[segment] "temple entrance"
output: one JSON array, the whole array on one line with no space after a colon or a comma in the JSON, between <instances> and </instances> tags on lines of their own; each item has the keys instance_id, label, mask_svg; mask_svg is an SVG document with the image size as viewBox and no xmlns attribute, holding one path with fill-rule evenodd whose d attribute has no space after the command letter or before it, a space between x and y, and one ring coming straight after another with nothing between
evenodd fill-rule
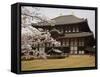
<instances>
[{"instance_id":1,"label":"temple entrance","mask_svg":"<svg viewBox=\"0 0 100 77\"><path fill-rule=\"evenodd\" d=\"M78 47L76 46L71 46L70 49L70 54L78 54Z\"/></svg>"}]
</instances>

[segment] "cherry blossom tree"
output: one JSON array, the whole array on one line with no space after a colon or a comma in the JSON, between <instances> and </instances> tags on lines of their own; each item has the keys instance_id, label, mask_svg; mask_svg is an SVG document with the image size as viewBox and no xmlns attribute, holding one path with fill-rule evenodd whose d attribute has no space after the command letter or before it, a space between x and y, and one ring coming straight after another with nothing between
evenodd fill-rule
<instances>
[{"instance_id":1,"label":"cherry blossom tree","mask_svg":"<svg viewBox=\"0 0 100 77\"><path fill-rule=\"evenodd\" d=\"M36 19L38 23L39 22L41 21L42 22L46 21L45 22L49 23L49 22L46 17L39 13L39 10L41 9L34 7L35 8L31 7L22 7L21 10L22 10L21 15L21 21L22 19L21 27L22 25L21 32L21 49L23 54L24 52L24 54L26 58L26 59L30 58L30 54L28 53L33 52L33 56L37 58L38 57L40 57L46 59L46 53L43 51L39 51L35 49L32 49L32 46L36 44L36 45L41 44L43 44L49 42L52 44L56 45L60 45L60 43L56 41L56 40L52 38L50 32L47 31L46 33L45 31L43 35L42 32L34 27L30 25L32 24L30 23L36 23ZM37 55L38 54L40 55Z\"/></svg>"}]
</instances>

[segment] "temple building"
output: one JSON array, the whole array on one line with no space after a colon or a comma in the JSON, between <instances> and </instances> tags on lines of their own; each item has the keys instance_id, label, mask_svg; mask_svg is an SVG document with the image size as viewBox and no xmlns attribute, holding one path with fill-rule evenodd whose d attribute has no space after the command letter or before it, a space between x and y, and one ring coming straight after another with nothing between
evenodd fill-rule
<instances>
[{"instance_id":1,"label":"temple building","mask_svg":"<svg viewBox=\"0 0 100 77\"><path fill-rule=\"evenodd\" d=\"M48 31L51 33L51 37L53 37L53 38L61 43L60 48L58 45L58 49L63 49L64 54L65 53L76 54L87 54L87 52L85 51L89 46L89 48L93 48L95 42L94 41L95 39L93 33L90 29L88 24L88 20L83 18L79 18L73 15L62 15L64 16L59 16L55 18L51 19L51 22L41 22L37 24L32 24L32 26L38 29L43 29L45 32ZM49 47L51 47L50 45Z\"/></svg>"}]
</instances>

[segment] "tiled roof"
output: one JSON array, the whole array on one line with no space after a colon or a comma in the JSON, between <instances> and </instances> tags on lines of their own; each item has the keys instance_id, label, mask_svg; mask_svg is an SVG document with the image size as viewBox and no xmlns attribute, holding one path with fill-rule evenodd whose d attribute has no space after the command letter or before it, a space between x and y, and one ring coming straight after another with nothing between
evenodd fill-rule
<instances>
[{"instance_id":1,"label":"tiled roof","mask_svg":"<svg viewBox=\"0 0 100 77\"><path fill-rule=\"evenodd\" d=\"M55 18L51 19L51 20L55 21L56 26L58 24L66 24L79 23L84 21L84 19L83 18L79 18L73 15L62 15L64 16L59 16Z\"/></svg>"}]
</instances>

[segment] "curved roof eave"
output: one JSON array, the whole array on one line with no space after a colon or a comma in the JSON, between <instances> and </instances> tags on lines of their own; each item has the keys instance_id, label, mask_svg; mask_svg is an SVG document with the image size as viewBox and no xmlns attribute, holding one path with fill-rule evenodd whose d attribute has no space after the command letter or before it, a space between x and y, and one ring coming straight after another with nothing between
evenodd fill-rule
<instances>
[{"instance_id":1,"label":"curved roof eave","mask_svg":"<svg viewBox=\"0 0 100 77\"><path fill-rule=\"evenodd\" d=\"M82 32L80 33L71 33L67 34L64 36L58 38L58 39L71 38L84 37L92 36L94 34L90 32Z\"/></svg>"}]
</instances>

